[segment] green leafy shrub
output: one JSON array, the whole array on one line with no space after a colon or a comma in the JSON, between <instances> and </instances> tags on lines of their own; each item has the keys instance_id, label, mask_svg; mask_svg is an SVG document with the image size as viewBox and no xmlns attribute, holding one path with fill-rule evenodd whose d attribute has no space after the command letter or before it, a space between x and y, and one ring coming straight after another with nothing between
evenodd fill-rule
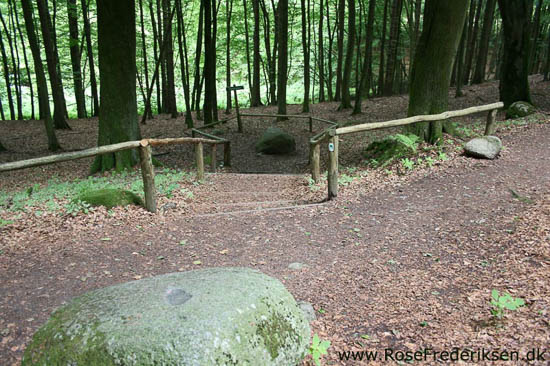
<instances>
[{"instance_id":1,"label":"green leafy shrub","mask_svg":"<svg viewBox=\"0 0 550 366\"><path fill-rule=\"evenodd\" d=\"M498 290L494 289L492 290L491 303L492 307L491 311L492 315L499 319L501 319L504 315L504 311L507 310L514 311L521 307L525 305L525 301L520 298L516 298L512 297L509 293L505 293L501 295Z\"/></svg>"},{"instance_id":2,"label":"green leafy shrub","mask_svg":"<svg viewBox=\"0 0 550 366\"><path fill-rule=\"evenodd\" d=\"M330 346L330 341L320 339L318 335L316 333L313 337L312 343L309 349L308 348L308 352L311 356L314 362L317 366L321 365L320 359L322 356L327 354L327 351Z\"/></svg>"},{"instance_id":3,"label":"green leafy shrub","mask_svg":"<svg viewBox=\"0 0 550 366\"><path fill-rule=\"evenodd\" d=\"M389 136L380 141L375 141L368 146L364 154L370 163L370 165L376 168L384 168L393 162L416 154L418 146L419 137L413 134L407 135L398 134Z\"/></svg>"}]
</instances>

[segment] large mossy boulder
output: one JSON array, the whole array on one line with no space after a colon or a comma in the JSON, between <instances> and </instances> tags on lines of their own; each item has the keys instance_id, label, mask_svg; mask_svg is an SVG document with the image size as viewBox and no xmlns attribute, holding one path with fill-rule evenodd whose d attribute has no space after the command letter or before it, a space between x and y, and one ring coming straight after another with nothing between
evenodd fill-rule
<instances>
[{"instance_id":1,"label":"large mossy boulder","mask_svg":"<svg viewBox=\"0 0 550 366\"><path fill-rule=\"evenodd\" d=\"M118 206L124 206L132 204L144 206L141 198L134 193L130 191L119 189L100 189L98 190L92 190L84 192L77 197L77 200L87 203L93 206L104 206L108 208L112 208Z\"/></svg>"},{"instance_id":2,"label":"large mossy boulder","mask_svg":"<svg viewBox=\"0 0 550 366\"><path fill-rule=\"evenodd\" d=\"M374 168L380 167L384 168L393 162L398 160L415 154L417 149L419 137L412 134L408 135L397 134L386 137L379 141L375 141L370 144L364 152L364 156Z\"/></svg>"},{"instance_id":3,"label":"large mossy boulder","mask_svg":"<svg viewBox=\"0 0 550 366\"><path fill-rule=\"evenodd\" d=\"M506 110L506 114L507 118L520 118L525 117L532 114L536 112L536 110L534 106L527 102L519 101L514 103Z\"/></svg>"},{"instance_id":4,"label":"large mossy boulder","mask_svg":"<svg viewBox=\"0 0 550 366\"><path fill-rule=\"evenodd\" d=\"M502 142L498 137L494 136L484 136L482 137L474 138L464 145L464 149L465 155L472 157L491 160L496 158L499 154L502 148Z\"/></svg>"},{"instance_id":5,"label":"large mossy boulder","mask_svg":"<svg viewBox=\"0 0 550 366\"><path fill-rule=\"evenodd\" d=\"M257 153L272 154L286 154L294 152L296 149L296 143L294 137L290 135L281 129L276 127L269 127L264 133L258 141L255 148Z\"/></svg>"},{"instance_id":6,"label":"large mossy boulder","mask_svg":"<svg viewBox=\"0 0 550 366\"><path fill-rule=\"evenodd\" d=\"M24 355L22 365L144 365L209 365L297 365L304 359L310 340L310 328L305 316L292 296L279 281L254 270L242 268L213 268L209 269L163 275L105 288L90 292L76 298L53 313L49 321L36 332Z\"/></svg>"}]
</instances>

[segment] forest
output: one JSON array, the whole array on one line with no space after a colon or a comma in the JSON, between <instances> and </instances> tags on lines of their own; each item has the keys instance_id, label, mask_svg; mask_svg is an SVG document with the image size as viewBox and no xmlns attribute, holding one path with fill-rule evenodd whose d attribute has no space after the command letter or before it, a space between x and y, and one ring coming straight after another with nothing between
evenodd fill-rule
<instances>
[{"instance_id":1,"label":"forest","mask_svg":"<svg viewBox=\"0 0 550 366\"><path fill-rule=\"evenodd\" d=\"M246 106L278 105L279 113L284 113L288 104L303 104L303 112L309 112L311 102L339 101L339 109L350 109L350 113L361 113L361 99L407 93L411 87L414 56L419 46L422 30L435 19L445 17L436 1L408 0L302 0L298 1L236 0L220 1L139 0L128 2L121 17L127 17L128 38L135 38L135 44L130 43L128 52L135 55L136 102L139 113L151 120L157 114L184 115L188 127L217 120L232 107L231 93L225 89L232 85L245 85L248 98L240 98ZM90 0L48 0L27 1L3 0L0 4L0 46L2 62L0 84L0 116L2 120L42 119L50 112L53 116L53 127L57 129L70 128L69 119L98 116L100 107L100 52L97 3ZM442 32L454 36L434 41L450 45L450 85L457 87L456 95L460 95L462 85L478 84L488 80L512 77L506 68L518 56L526 61L519 74L542 74L549 78L550 6L549 1L469 0L444 10L460 21L446 24ZM56 150L55 130L49 127L50 150ZM519 38L521 44L518 50L507 50L507 38L510 44ZM51 113L41 101L40 90L48 96ZM427 59L421 62L429 68L436 66ZM428 3L433 3L434 11L426 13ZM522 83L515 79L504 84Z\"/></svg>"}]
</instances>

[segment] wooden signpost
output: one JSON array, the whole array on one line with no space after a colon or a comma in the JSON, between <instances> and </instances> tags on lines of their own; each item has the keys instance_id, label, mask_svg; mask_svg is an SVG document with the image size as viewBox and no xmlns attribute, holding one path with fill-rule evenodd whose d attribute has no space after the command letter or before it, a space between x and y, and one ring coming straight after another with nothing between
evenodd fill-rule
<instances>
[{"instance_id":1,"label":"wooden signpost","mask_svg":"<svg viewBox=\"0 0 550 366\"><path fill-rule=\"evenodd\" d=\"M234 85L231 87L225 89L228 91L232 91L234 92L235 106L237 118L238 128L238 132L241 133L243 132L242 127L242 123L239 108L237 93L238 90L244 90L244 86L238 86Z\"/></svg>"}]
</instances>

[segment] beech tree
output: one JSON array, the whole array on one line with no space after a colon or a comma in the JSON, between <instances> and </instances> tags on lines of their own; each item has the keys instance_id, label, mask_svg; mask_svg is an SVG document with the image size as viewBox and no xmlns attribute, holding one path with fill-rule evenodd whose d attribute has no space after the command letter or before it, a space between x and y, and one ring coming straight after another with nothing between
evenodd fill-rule
<instances>
[{"instance_id":1,"label":"beech tree","mask_svg":"<svg viewBox=\"0 0 550 366\"><path fill-rule=\"evenodd\" d=\"M503 23L504 39L504 52L502 62L502 66L500 84L500 98L506 108L516 101L523 101L531 103L531 98L528 78L529 70L529 50L530 24L532 4L532 0L498 0Z\"/></svg>"},{"instance_id":2,"label":"beech tree","mask_svg":"<svg viewBox=\"0 0 550 366\"><path fill-rule=\"evenodd\" d=\"M448 109L448 92L453 62L461 35L467 8L467 0L425 0L424 25L416 51L411 77L410 96L408 110L408 116L442 113ZM441 122L431 122L429 123L418 123L409 127L409 131L419 136L424 140L435 144L441 136L443 127Z\"/></svg>"},{"instance_id":3,"label":"beech tree","mask_svg":"<svg viewBox=\"0 0 550 366\"><path fill-rule=\"evenodd\" d=\"M44 122L48 143L48 150L53 152L59 150L60 146L57 139L54 128L54 124L51 115L49 101L47 84L42 62L34 24L32 3L28 0L21 0L24 17L27 36L34 62L35 73L38 86L39 103L40 105L41 115Z\"/></svg>"},{"instance_id":4,"label":"beech tree","mask_svg":"<svg viewBox=\"0 0 550 366\"><path fill-rule=\"evenodd\" d=\"M288 0L279 0L278 11L278 38L279 42L278 53L278 63L277 96L278 114L286 114L287 107L286 103L287 87L288 59Z\"/></svg>"},{"instance_id":5,"label":"beech tree","mask_svg":"<svg viewBox=\"0 0 550 366\"><path fill-rule=\"evenodd\" d=\"M98 138L98 145L100 146L141 139L137 115L136 82L136 40L135 17L135 0L97 0L98 36L99 65L100 77L100 108ZM132 167L138 162L137 152L132 149L119 152L97 156L91 168L91 172L106 171L114 168L118 171Z\"/></svg>"}]
</instances>

